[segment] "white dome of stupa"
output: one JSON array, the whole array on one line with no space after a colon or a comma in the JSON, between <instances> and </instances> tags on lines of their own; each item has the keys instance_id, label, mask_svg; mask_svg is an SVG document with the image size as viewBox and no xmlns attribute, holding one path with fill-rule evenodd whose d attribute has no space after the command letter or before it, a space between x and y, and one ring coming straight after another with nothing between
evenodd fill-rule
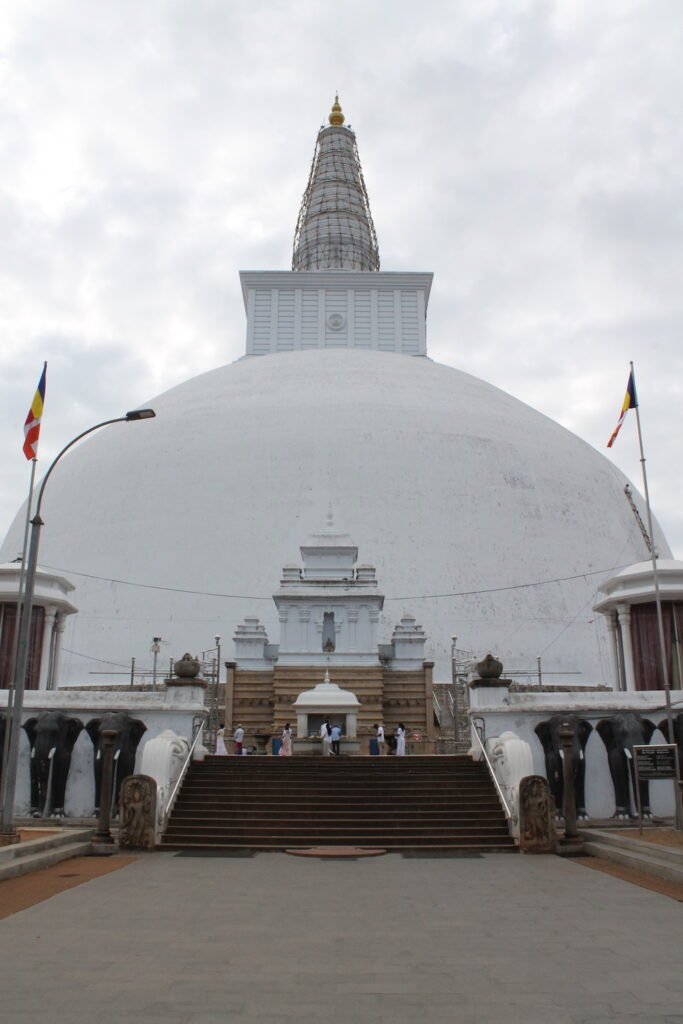
<instances>
[{"instance_id":1,"label":"white dome of stupa","mask_svg":"<svg viewBox=\"0 0 683 1024\"><path fill-rule=\"evenodd\" d=\"M188 381L151 401L156 420L104 429L64 458L45 492L40 562L75 582L79 614L69 617L63 642L61 682L89 682L88 669L106 669L68 652L125 665L134 654L140 667L148 663L151 636L164 636L171 655L211 648L214 633L227 637L246 614L259 615L273 643L279 639L273 595L283 566L295 561L305 536L323 526L330 503L338 525L352 535L362 561L374 563L385 602L379 633L385 643L404 610L415 614L426 630L428 651L436 657L435 680L448 680L450 636L458 635L458 646L482 654L492 649L510 670L532 669L541 653L546 671L583 672L564 682L602 682L608 662L601 648L601 615L591 623L597 588L616 568L642 559L643 542L623 493L625 478L606 458L556 423L483 381L425 358L356 350L311 350L245 358ZM22 515L18 515L0 553L7 560L21 547ZM657 537L660 554L669 552L663 536Z\"/></svg>"},{"instance_id":2,"label":"white dome of stupa","mask_svg":"<svg viewBox=\"0 0 683 1024\"><path fill-rule=\"evenodd\" d=\"M451 680L450 641L480 657L491 650L510 672L533 672L541 655L545 678L569 684L612 682L602 616L592 613L600 583L646 555L642 538L623 491L626 479L608 460L561 426L487 383L426 357L424 322L431 275L392 274L363 269L368 238L334 214L336 194L315 168L307 194L324 242L325 268L244 274L248 356L183 383L150 401L157 419L105 428L68 454L51 478L44 498L40 564L74 582L77 613L66 621L59 683L117 682L94 673L150 664L151 637L164 637L169 657L212 648L217 634L229 659L234 628L246 616L259 616L273 644L280 638L273 597L282 567L291 564L308 534L321 530L331 504L336 526L352 535L360 562L373 564L385 601L377 635L384 644L404 613L414 614L425 630L436 682ZM354 141L334 122L319 134L319 151L334 143L335 160L347 159L345 192L362 187ZM12 560L21 546L24 513L19 513L0 551L0 559ZM296 233L311 267L315 232L304 210ZM328 268L338 227L340 270ZM357 220L367 199L364 188L351 212ZM655 539L662 558L671 554L660 532Z\"/></svg>"}]
</instances>

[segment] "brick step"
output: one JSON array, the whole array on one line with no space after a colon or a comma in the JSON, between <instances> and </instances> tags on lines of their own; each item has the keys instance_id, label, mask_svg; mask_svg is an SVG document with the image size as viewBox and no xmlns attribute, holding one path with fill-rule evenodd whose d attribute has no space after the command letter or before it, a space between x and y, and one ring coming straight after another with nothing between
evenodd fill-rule
<instances>
[{"instance_id":1,"label":"brick step","mask_svg":"<svg viewBox=\"0 0 683 1024\"><path fill-rule=\"evenodd\" d=\"M225 774L238 773L256 775L266 772L274 774L292 774L303 775L313 772L321 774L376 775L411 776L430 775L471 775L486 774L486 769L474 762L467 766L450 764L436 770L427 765L417 766L412 763L412 759L407 762L377 759L366 759L363 764L354 764L347 760L318 758L312 763L302 764L296 759L278 759L256 760L237 758L233 760L226 758L222 764L193 763L192 773L217 774Z\"/></svg>"},{"instance_id":2,"label":"brick step","mask_svg":"<svg viewBox=\"0 0 683 1024\"><path fill-rule=\"evenodd\" d=\"M174 813L191 811L224 814L265 812L275 809L283 814L305 812L312 814L322 813L334 815L341 814L355 814L372 815L376 813L404 816L427 814L467 815L476 812L497 813L502 811L499 801L493 799L464 801L450 800L419 801L409 800L388 801L329 799L323 794L314 800L294 796L288 800L275 798L259 800L253 799L190 800L180 796L174 805Z\"/></svg>"},{"instance_id":3,"label":"brick step","mask_svg":"<svg viewBox=\"0 0 683 1024\"><path fill-rule=\"evenodd\" d=\"M477 767L481 762L472 760L469 755L438 754L412 754L401 757L391 754L385 754L379 757L365 754L348 754L343 759L346 763L355 764L380 763L386 761L392 761L398 764L405 764L430 765L438 767L442 763L450 764L457 763ZM297 754L291 758L275 757L269 754L263 755L251 755L248 759L242 757L242 761L262 762L271 760L283 763L313 763L320 762L322 754ZM194 761L196 765L231 763L239 760L233 755L225 755L207 754L203 761ZM331 756L325 761L336 761L335 757ZM368 736L364 739L373 738Z\"/></svg>"},{"instance_id":4,"label":"brick step","mask_svg":"<svg viewBox=\"0 0 683 1024\"><path fill-rule=\"evenodd\" d=\"M392 840L415 843L437 840L444 842L463 839L475 839L484 846L491 842L500 843L509 838L507 828L491 828L484 832L477 828L417 828L413 830L402 828L390 829L324 828L300 828L294 831L288 828L236 829L212 830L189 828L172 828L164 837L167 842L172 843L181 840L200 840L204 843L224 842L229 843L264 843L270 841L288 843L298 842L315 845L326 843L332 846L347 841L350 836L362 846L384 846Z\"/></svg>"},{"instance_id":5,"label":"brick step","mask_svg":"<svg viewBox=\"0 0 683 1024\"><path fill-rule=\"evenodd\" d=\"M461 815L445 816L441 814L427 816L419 815L385 815L380 819L372 815L365 819L359 818L357 814L335 815L326 818L305 814L295 817L273 808L271 812L252 817L237 814L229 818L224 816L210 817L205 814L197 814L189 812L173 816L172 826L177 823L199 825L211 828L264 828L276 823L290 822L293 828L307 826L313 821L319 826L328 828L345 827L350 823L359 828L403 828L428 827L433 825L449 827L498 827L502 824L507 828L505 816L502 812L483 816Z\"/></svg>"},{"instance_id":6,"label":"brick step","mask_svg":"<svg viewBox=\"0 0 683 1024\"><path fill-rule=\"evenodd\" d=\"M364 849L363 845L353 842L341 844L313 844L291 843L276 844L242 843L214 844L207 846L201 843L179 842L163 844L165 849L172 851L185 852L189 854L209 851L213 854L223 851L227 854L242 851L252 853L257 852L320 849L333 845L335 850L342 846ZM415 854L426 853L456 854L507 853L516 853L518 848L512 843L501 845L489 845L482 847L476 844L446 843L431 843L422 845L394 843L389 845L373 846L372 849L380 849L388 853L397 853L410 852Z\"/></svg>"},{"instance_id":7,"label":"brick step","mask_svg":"<svg viewBox=\"0 0 683 1024\"><path fill-rule=\"evenodd\" d=\"M227 810L208 807L185 806L173 809L174 818L202 818L208 820L232 820L238 818L256 818L289 817L295 819L321 818L325 820L346 819L359 820L379 818L383 820L395 818L406 820L417 818L421 820L479 820L499 817L502 813L499 807L480 808L476 807L460 810L450 810L436 809L432 810L396 808L358 809L354 807L336 808L324 807L316 808L304 805L294 808L283 808L280 804L249 808L235 807Z\"/></svg>"},{"instance_id":8,"label":"brick step","mask_svg":"<svg viewBox=\"0 0 683 1024\"><path fill-rule=\"evenodd\" d=\"M484 782L464 782L436 780L426 780L415 784L408 781L398 781L388 784L382 780L370 780L366 783L350 781L345 784L343 780L325 779L307 780L259 780L230 778L225 780L205 780L189 779L183 786L188 792L199 793L219 793L233 789L240 792L277 793L286 793L289 789L299 792L341 792L361 796L369 791L375 794L393 794L412 793L420 795L428 795L434 792L451 792L461 794L479 794L490 791L492 784Z\"/></svg>"},{"instance_id":9,"label":"brick step","mask_svg":"<svg viewBox=\"0 0 683 1024\"><path fill-rule=\"evenodd\" d=\"M305 771L314 768L321 770L350 770L412 772L427 771L431 772L470 771L482 770L482 763L457 755L439 755L433 758L405 757L367 757L323 756L307 757L296 756L289 758L267 756L245 757L224 757L209 755L205 760L193 762L193 768L200 770L280 770Z\"/></svg>"},{"instance_id":10,"label":"brick step","mask_svg":"<svg viewBox=\"0 0 683 1024\"><path fill-rule=\"evenodd\" d=\"M478 766L466 770L455 767L438 771L431 771L427 769L400 769L390 763L385 767L347 766L341 761L330 762L320 758L315 765L297 766L295 762L279 762L275 759L266 763L263 768L247 767L239 758L222 766L208 767L195 764L190 770L190 775L200 775L216 777L235 775L242 777L261 777L266 774L276 778L287 776L303 777L310 776L357 778L447 778L487 778L487 771Z\"/></svg>"},{"instance_id":11,"label":"brick step","mask_svg":"<svg viewBox=\"0 0 683 1024\"><path fill-rule=\"evenodd\" d=\"M217 775L245 775L257 778L262 775L267 774L277 777L285 775L295 775L299 777L312 774L329 776L340 775L346 778L362 777L367 778L419 778L456 777L460 778L480 776L484 779L487 774L485 769L476 764L469 768L453 766L434 771L427 768L414 768L411 764L406 768L398 767L396 763L389 762L376 765L346 765L344 761L327 761L323 758L318 758L315 764L299 765L294 761L288 759L281 761L275 759L253 766L244 763L239 757L222 765L207 765L195 763L190 770L190 774Z\"/></svg>"},{"instance_id":12,"label":"brick step","mask_svg":"<svg viewBox=\"0 0 683 1024\"><path fill-rule=\"evenodd\" d=\"M373 813L381 811L392 814L413 814L422 812L437 813L468 813L475 810L490 812L500 810L500 802L488 795L480 800L474 799L460 800L456 798L438 798L422 801L407 797L403 799L371 799L357 800L341 797L334 798L323 793L314 795L293 794L287 798L276 795L259 799L257 795L243 796L238 795L204 799L190 798L181 793L175 804L175 811L204 810L224 813L256 811L279 807L283 812L306 810L313 812L346 813L352 812Z\"/></svg>"},{"instance_id":13,"label":"brick step","mask_svg":"<svg viewBox=\"0 0 683 1024\"><path fill-rule=\"evenodd\" d=\"M305 848L328 845L361 847L366 846L391 849L432 849L507 850L514 851L516 848L511 837L483 839L477 835L461 836L451 839L444 837L426 837L418 836L407 839L403 837L380 835L372 838L371 842L364 836L349 834L342 837L336 837L334 843L321 843L318 836L297 837L296 839L286 836L270 836L267 841L262 838L249 839L243 838L234 842L206 839L192 835L168 839L164 836L162 847L173 849L272 849Z\"/></svg>"}]
</instances>

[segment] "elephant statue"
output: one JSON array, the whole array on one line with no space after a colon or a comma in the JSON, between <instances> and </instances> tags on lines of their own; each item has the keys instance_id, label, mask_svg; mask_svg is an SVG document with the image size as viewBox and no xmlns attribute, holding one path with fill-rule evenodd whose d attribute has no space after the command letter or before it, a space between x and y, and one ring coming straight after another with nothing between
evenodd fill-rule
<instances>
[{"instance_id":1,"label":"elephant statue","mask_svg":"<svg viewBox=\"0 0 683 1024\"><path fill-rule=\"evenodd\" d=\"M137 747L147 727L141 720L133 718L125 712L105 712L101 717L90 720L85 727L92 741L94 749L95 807L94 815L99 815L102 765L102 755L104 747L102 732L110 729L116 732L113 744L114 756L112 806L112 816L118 815L120 788L124 778L135 773L135 762Z\"/></svg>"},{"instance_id":2,"label":"elephant statue","mask_svg":"<svg viewBox=\"0 0 683 1024\"><path fill-rule=\"evenodd\" d=\"M630 779L632 791L635 795L635 771L633 763L633 745L648 745L656 726L650 721L633 712L624 712L598 722L596 728L607 750L609 768L614 788L616 809L613 818L635 817L629 784ZM640 781L640 801L643 817L651 817L649 802L649 786L647 781Z\"/></svg>"},{"instance_id":3,"label":"elephant statue","mask_svg":"<svg viewBox=\"0 0 683 1024\"><path fill-rule=\"evenodd\" d=\"M70 718L60 711L44 711L37 716L29 719L22 726L28 737L31 749L30 777L31 789L31 815L35 818L46 816L58 817L65 816L65 793L73 748L83 728L83 724L78 718Z\"/></svg>"},{"instance_id":4,"label":"elephant statue","mask_svg":"<svg viewBox=\"0 0 683 1024\"><path fill-rule=\"evenodd\" d=\"M676 743L678 751L679 778L683 779L683 713L680 712L673 717L673 725L674 737L672 740L669 730L669 724L668 719L664 719L658 726L663 735L668 743Z\"/></svg>"},{"instance_id":5,"label":"elephant statue","mask_svg":"<svg viewBox=\"0 0 683 1024\"><path fill-rule=\"evenodd\" d=\"M574 737L572 748L572 760L577 818L588 818L585 803L585 748L593 728L587 720L571 715L556 715L546 721L538 723L534 730L543 746L547 779L555 802L557 818L564 817L564 785L563 752L560 739L560 729L565 722L573 728Z\"/></svg>"}]
</instances>

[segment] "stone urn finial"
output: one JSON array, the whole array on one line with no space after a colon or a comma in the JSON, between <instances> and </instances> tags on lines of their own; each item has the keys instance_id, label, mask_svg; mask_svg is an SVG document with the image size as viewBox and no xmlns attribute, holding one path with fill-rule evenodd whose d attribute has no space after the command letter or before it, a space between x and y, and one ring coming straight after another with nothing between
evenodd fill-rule
<instances>
[{"instance_id":1,"label":"stone urn finial","mask_svg":"<svg viewBox=\"0 0 683 1024\"><path fill-rule=\"evenodd\" d=\"M174 661L174 671L176 676L189 679L197 677L200 671L200 664L198 659L187 652L181 658Z\"/></svg>"},{"instance_id":2,"label":"stone urn finial","mask_svg":"<svg viewBox=\"0 0 683 1024\"><path fill-rule=\"evenodd\" d=\"M489 652L484 659L477 663L476 668L480 678L485 679L496 679L501 676L503 669L503 664Z\"/></svg>"}]
</instances>

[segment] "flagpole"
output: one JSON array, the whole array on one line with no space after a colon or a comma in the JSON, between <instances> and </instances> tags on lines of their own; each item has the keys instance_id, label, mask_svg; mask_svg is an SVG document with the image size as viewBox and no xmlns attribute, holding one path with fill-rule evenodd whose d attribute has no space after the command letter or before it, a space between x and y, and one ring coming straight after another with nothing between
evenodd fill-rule
<instances>
[{"instance_id":1,"label":"flagpole","mask_svg":"<svg viewBox=\"0 0 683 1024\"><path fill-rule=\"evenodd\" d=\"M640 456L649 535L651 544L651 556L658 625L658 632L661 666L664 684L666 712L670 742L675 742L674 724L671 700L670 683L665 643L664 628L657 559L646 469L638 402L636 399L635 407ZM680 797L677 791L675 803L675 820L677 829L683 829L683 817ZM634 364L631 360L630 367L636 397L638 392L635 382Z\"/></svg>"},{"instance_id":2,"label":"flagpole","mask_svg":"<svg viewBox=\"0 0 683 1024\"><path fill-rule=\"evenodd\" d=\"M17 595L15 625L9 667L8 695L5 736L5 740L3 752L1 778L5 778L11 743L11 737L13 718L12 712L15 692L14 678L18 647L21 615L23 610L23 604L26 570L26 557L28 542L37 459L34 457L31 461L31 472L21 559L21 564Z\"/></svg>"},{"instance_id":3,"label":"flagpole","mask_svg":"<svg viewBox=\"0 0 683 1024\"><path fill-rule=\"evenodd\" d=\"M23 452L32 464L17 595L15 624L10 661L10 678L8 682L7 711L5 725L5 741L2 762L2 792L0 796L1 818L0 836L4 837L5 843L17 841L17 830L4 828L5 823L12 818L14 798L14 784L10 785L10 775L16 775L15 759L18 753L19 737L23 700L23 684L20 690L17 680L17 668L22 656L22 638L25 631L30 635L31 617L31 605L32 595L27 595L30 568L27 564L28 540L32 514L33 493L37 460L37 450L44 405L46 383L47 361L44 361L41 375L24 426L24 437Z\"/></svg>"}]
</instances>

